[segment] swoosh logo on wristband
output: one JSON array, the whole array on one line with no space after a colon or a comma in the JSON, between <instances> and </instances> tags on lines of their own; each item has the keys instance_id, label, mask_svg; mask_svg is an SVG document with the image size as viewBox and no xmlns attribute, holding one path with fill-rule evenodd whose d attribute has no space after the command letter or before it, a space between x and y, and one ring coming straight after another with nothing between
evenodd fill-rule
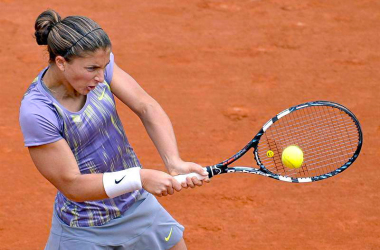
<instances>
[{"instance_id":1,"label":"swoosh logo on wristband","mask_svg":"<svg viewBox=\"0 0 380 250\"><path fill-rule=\"evenodd\" d=\"M124 175L120 180L116 181L118 180L115 180L115 184L119 184L125 177Z\"/></svg>"}]
</instances>

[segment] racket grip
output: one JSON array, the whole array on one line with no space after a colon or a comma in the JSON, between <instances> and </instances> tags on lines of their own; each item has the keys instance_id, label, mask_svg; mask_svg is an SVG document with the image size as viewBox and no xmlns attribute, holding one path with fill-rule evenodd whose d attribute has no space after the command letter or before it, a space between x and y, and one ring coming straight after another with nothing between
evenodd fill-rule
<instances>
[{"instance_id":1,"label":"racket grip","mask_svg":"<svg viewBox=\"0 0 380 250\"><path fill-rule=\"evenodd\" d=\"M191 178L195 176L196 178L197 176L198 180L202 180L206 178L205 176L200 175L197 173L188 173L190 174L186 174L174 176L174 180L175 179L181 184L186 182L186 178L189 177Z\"/></svg>"}]
</instances>

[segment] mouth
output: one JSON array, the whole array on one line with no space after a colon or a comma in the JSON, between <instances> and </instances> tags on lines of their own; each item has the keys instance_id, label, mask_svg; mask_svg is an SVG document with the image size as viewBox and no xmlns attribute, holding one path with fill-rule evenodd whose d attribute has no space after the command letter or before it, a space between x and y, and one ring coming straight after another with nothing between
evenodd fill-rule
<instances>
[{"instance_id":1,"label":"mouth","mask_svg":"<svg viewBox=\"0 0 380 250\"><path fill-rule=\"evenodd\" d=\"M89 86L86 88L90 91L94 90L96 87L97 86Z\"/></svg>"}]
</instances>

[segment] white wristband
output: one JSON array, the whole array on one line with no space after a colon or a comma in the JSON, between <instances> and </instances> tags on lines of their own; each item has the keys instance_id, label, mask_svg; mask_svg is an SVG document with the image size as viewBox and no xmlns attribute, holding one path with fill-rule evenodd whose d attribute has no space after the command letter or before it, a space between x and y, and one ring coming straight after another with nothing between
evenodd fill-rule
<instances>
[{"instance_id":1,"label":"white wristband","mask_svg":"<svg viewBox=\"0 0 380 250\"><path fill-rule=\"evenodd\" d=\"M140 172L141 168L137 167L126 169L121 171L113 172L107 172L103 174L103 182L104 188L106 193L109 198L113 198L121 195L126 193L141 189L142 185L140 176Z\"/></svg>"}]
</instances>

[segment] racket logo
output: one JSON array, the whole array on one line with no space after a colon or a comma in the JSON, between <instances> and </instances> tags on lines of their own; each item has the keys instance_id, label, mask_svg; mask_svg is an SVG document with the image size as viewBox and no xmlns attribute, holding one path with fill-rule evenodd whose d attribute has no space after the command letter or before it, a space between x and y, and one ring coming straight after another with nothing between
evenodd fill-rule
<instances>
[{"instance_id":1,"label":"racket logo","mask_svg":"<svg viewBox=\"0 0 380 250\"><path fill-rule=\"evenodd\" d=\"M270 150L269 149L266 153L267 157L272 158L274 156L274 152Z\"/></svg>"}]
</instances>

